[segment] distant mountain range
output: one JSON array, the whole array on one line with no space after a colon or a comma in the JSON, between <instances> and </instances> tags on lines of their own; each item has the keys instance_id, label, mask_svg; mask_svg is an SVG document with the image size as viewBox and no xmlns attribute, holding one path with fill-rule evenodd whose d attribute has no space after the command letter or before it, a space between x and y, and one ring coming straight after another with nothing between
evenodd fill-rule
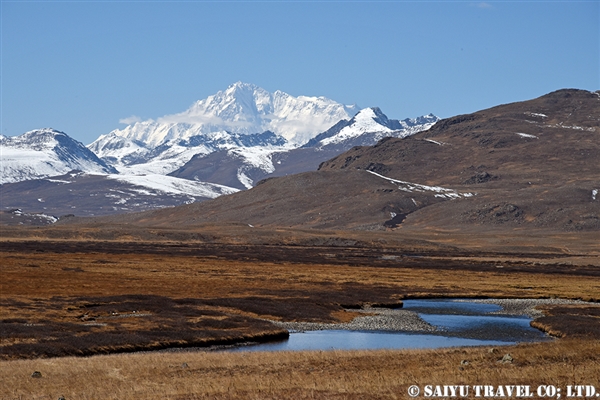
<instances>
[{"instance_id":1,"label":"distant mountain range","mask_svg":"<svg viewBox=\"0 0 600 400\"><path fill-rule=\"evenodd\" d=\"M347 106L323 97L292 96L280 91L270 93L254 85L238 82L225 90L195 103L186 111L154 120L138 122L102 136L86 147L63 133L52 129L35 130L17 137L2 137L2 198L4 208L25 209L31 212L64 213L67 205L76 215L100 215L109 213L138 211L212 198L218 195L252 187L262 179L314 170L323 162L357 145L372 145L384 137L405 137L430 127L439 119L432 114L414 119L391 120L377 108L359 109L356 105ZM138 194L103 197L105 203L72 194L81 192L93 181L97 191L112 194L123 190L123 185L129 185L125 192ZM131 201L145 191L151 199ZM30 180L42 180L36 184Z\"/></svg>"},{"instance_id":2,"label":"distant mountain range","mask_svg":"<svg viewBox=\"0 0 600 400\"><path fill-rule=\"evenodd\" d=\"M348 120L341 120L328 130L317 135L303 146L292 148L288 146L238 146L216 151L207 156L201 153L196 154L192 159L168 175L189 179L216 182L241 189L249 189L262 179L316 170L321 163L355 146L373 145L384 137L395 137L402 138L431 127L439 118L431 114L416 119L390 120L377 108L365 108Z\"/></svg>"},{"instance_id":3,"label":"distant mountain range","mask_svg":"<svg viewBox=\"0 0 600 400\"><path fill-rule=\"evenodd\" d=\"M19 223L25 214L40 213L51 216L58 217L69 215L89 216L141 211L173 206L216 198L221 195L236 193L237 189L220 185L152 174L147 175L93 174L73 171L64 175L1 185L3 209L8 211L14 223ZM43 224L51 222L48 218L37 221Z\"/></svg>"},{"instance_id":4,"label":"distant mountain range","mask_svg":"<svg viewBox=\"0 0 600 400\"><path fill-rule=\"evenodd\" d=\"M94 220L95 225L123 222L138 227L177 227L181 229L230 224L254 227L343 230L372 230L401 229L405 234L441 231L472 235L537 230L549 235L555 232L600 232L600 116L600 93L566 88L532 100L502 105L470 114L457 116L439 121L431 129L403 138L384 138L373 146L355 147L321 164L318 170L263 181L251 189L209 201L149 212Z\"/></svg>"}]
</instances>

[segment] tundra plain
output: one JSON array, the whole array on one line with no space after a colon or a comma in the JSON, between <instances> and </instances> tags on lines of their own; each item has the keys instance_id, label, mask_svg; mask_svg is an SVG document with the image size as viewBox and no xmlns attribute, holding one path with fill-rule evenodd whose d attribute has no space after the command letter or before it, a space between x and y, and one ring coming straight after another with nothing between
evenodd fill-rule
<instances>
[{"instance_id":1,"label":"tundra plain","mask_svg":"<svg viewBox=\"0 0 600 400\"><path fill-rule=\"evenodd\" d=\"M171 230L139 231L128 228L72 230L58 226L54 228L4 228L0 262L2 266L0 372L2 379L0 398L133 399L162 398L176 399L229 398L270 399L383 399L406 398L409 385L556 385L600 385L600 307L600 262L594 233L580 232L576 235L522 234L462 235L450 232L411 234L320 232L252 229L246 226L206 227L196 232ZM557 340L494 348L484 347L424 350L283 352L279 353L157 352L151 350L231 344L282 338L288 333L265 320L324 322L349 321L357 315L351 309L368 305L398 306L405 299L444 297L501 298L558 298L588 300L589 305L544 307L544 316L533 321L534 326L552 334ZM514 360L509 363L498 362L509 352ZM31 377L38 370L42 377Z\"/></svg>"}]
</instances>

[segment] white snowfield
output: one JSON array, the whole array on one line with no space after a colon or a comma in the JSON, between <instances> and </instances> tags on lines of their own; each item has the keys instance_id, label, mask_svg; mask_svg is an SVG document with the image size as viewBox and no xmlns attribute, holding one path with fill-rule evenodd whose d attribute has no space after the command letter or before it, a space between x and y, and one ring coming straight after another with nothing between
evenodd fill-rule
<instances>
[{"instance_id":1,"label":"white snowfield","mask_svg":"<svg viewBox=\"0 0 600 400\"><path fill-rule=\"evenodd\" d=\"M237 173L237 178L242 185L247 189L251 189L252 188L254 183L252 179L246 175L246 169L242 167L239 167Z\"/></svg>"},{"instance_id":2,"label":"white snowfield","mask_svg":"<svg viewBox=\"0 0 600 400\"><path fill-rule=\"evenodd\" d=\"M200 182L157 174L141 175L121 175L109 174L107 178L131 184L141 188L137 191L141 194L150 195L155 195L159 192L174 195L191 196L208 198L212 199L223 195L232 194L240 190L226 186L204 182Z\"/></svg>"},{"instance_id":3,"label":"white snowfield","mask_svg":"<svg viewBox=\"0 0 600 400\"><path fill-rule=\"evenodd\" d=\"M229 154L239 157L245 160L246 163L252 166L260 169L267 173L271 173L275 171L275 168L271 157L273 153L282 151L281 149L272 147L271 148L259 147L250 147L246 148L235 148L228 151Z\"/></svg>"},{"instance_id":4,"label":"white snowfield","mask_svg":"<svg viewBox=\"0 0 600 400\"><path fill-rule=\"evenodd\" d=\"M366 171L380 178L384 179L393 184L398 185L398 189L408 192L431 192L435 193L434 197L450 199L467 198L477 195L474 193L461 193L451 189L441 187L424 185L393 179L377 173L372 171Z\"/></svg>"},{"instance_id":5,"label":"white snowfield","mask_svg":"<svg viewBox=\"0 0 600 400\"><path fill-rule=\"evenodd\" d=\"M53 176L62 175L74 169L86 171L92 173L104 174L108 172L105 167L92 160L75 155L68 157L60 157L61 145L56 139L56 135L67 135L52 129L46 128L27 132L21 136L12 137L0 136L0 184L16 182ZM83 145L69 138L69 140L85 149Z\"/></svg>"},{"instance_id":6,"label":"white snowfield","mask_svg":"<svg viewBox=\"0 0 600 400\"><path fill-rule=\"evenodd\" d=\"M281 148L275 147L254 147L238 148L240 147L231 149L228 151L229 155L243 159L245 162L246 166L238 168L237 175L238 180L248 189L252 188L254 184L253 180L244 173L252 167L258 168L267 173L271 173L275 171L275 167L272 161L272 156L274 153L282 151Z\"/></svg>"}]
</instances>

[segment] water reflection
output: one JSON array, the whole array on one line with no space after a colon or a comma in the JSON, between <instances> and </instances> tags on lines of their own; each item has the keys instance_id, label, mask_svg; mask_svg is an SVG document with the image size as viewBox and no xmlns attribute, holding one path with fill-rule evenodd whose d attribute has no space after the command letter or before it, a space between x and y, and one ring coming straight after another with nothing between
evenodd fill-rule
<instances>
[{"instance_id":1,"label":"water reflection","mask_svg":"<svg viewBox=\"0 0 600 400\"><path fill-rule=\"evenodd\" d=\"M497 340L514 343L518 342L542 340L547 335L529 325L531 320L528 316L509 316L500 314L502 307L495 304L476 303L458 300L407 300L404 304L404 309L417 312L421 319L434 326L445 335L453 337L462 337L485 340Z\"/></svg>"},{"instance_id":2,"label":"water reflection","mask_svg":"<svg viewBox=\"0 0 600 400\"><path fill-rule=\"evenodd\" d=\"M331 330L291 333L289 339L285 341L232 348L231 351L248 351L323 350L395 349L403 349L436 348L462 346L470 346L487 345L494 346L511 344L511 342L488 340L483 340L427 334L417 334L386 332L360 331Z\"/></svg>"},{"instance_id":3,"label":"water reflection","mask_svg":"<svg viewBox=\"0 0 600 400\"><path fill-rule=\"evenodd\" d=\"M403 349L436 348L460 346L494 346L512 344L520 342L544 340L547 335L529 326L530 318L526 316L501 315L502 306L494 304L479 303L450 299L436 300L405 300L403 309L417 312L420 318L437 328L436 332L428 333L332 330L325 330L291 333L288 340L281 342L239 347L231 351L256 351L358 349Z\"/></svg>"}]
</instances>

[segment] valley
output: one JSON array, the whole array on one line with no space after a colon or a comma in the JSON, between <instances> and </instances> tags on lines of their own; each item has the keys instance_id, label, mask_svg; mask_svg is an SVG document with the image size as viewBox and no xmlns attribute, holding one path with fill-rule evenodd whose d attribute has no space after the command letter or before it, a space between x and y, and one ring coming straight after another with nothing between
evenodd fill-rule
<instances>
[{"instance_id":1,"label":"valley","mask_svg":"<svg viewBox=\"0 0 600 400\"><path fill-rule=\"evenodd\" d=\"M258 173L231 155L230 143L209 155L194 157L160 183L170 182L169 188L144 193L142 188L157 176L149 173L134 182L115 176L70 173L2 185L2 197L23 206L0 213L1 313L0 371L3 377L2 398L42 397L91 398L313 398L320 399L405 398L409 385L446 384L487 385L599 385L598 379L600 324L600 228L599 167L600 97L597 93L567 88L525 101L440 120L426 130L412 129L371 107L312 137L320 144L312 150L298 146L284 155L260 147L244 154L269 154L269 176ZM531 326L552 336L553 341L505 346L429 350L331 351L237 354L214 351L215 347L278 340L290 335L284 323L344 323L369 313L369 307L401 307L405 300L434 298L563 299L585 302L540 304ZM162 141L169 132L141 123L131 138ZM117 209L100 197L115 193L112 202L145 204L134 209ZM348 147L329 152L339 139L359 140ZM366 126L379 126L368 138L353 135ZM193 176L217 178L224 184L207 184ZM51 194L54 209L66 213L55 219L49 210ZM68 203L64 190L86 201ZM86 204L88 212L83 215L68 211ZM290 131L285 139L296 140L305 133ZM200 138L178 136L176 145ZM269 141L272 135L244 138ZM304 166L305 172L295 171L292 164ZM318 151L325 157L316 167Z\"/></svg>"}]
</instances>

